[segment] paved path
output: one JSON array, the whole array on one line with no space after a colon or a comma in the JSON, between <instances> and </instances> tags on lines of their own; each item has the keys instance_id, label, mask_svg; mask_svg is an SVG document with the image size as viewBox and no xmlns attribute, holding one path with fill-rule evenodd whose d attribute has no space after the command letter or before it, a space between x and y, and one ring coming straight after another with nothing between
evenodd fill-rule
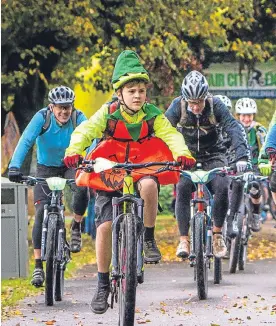
<instances>
[{"instance_id":1,"label":"paved path","mask_svg":"<svg viewBox=\"0 0 276 326\"><path fill-rule=\"evenodd\" d=\"M193 269L186 263L163 263L159 265L146 267L145 278L145 283L137 288L136 320L135 325L145 324L151 326L179 326L244 325L249 326L276 325L276 301L276 260L264 260L247 264L245 272L238 272L234 275L227 272L227 262L224 260L224 271L223 280L220 285L214 285L212 281L212 270L209 274L209 295L208 300L198 301L196 294L196 287L193 281ZM79 272L78 276L74 279L66 281L64 301L56 303L54 307L45 307L43 295L25 299L20 306L23 316L1 323L5 326L26 326L41 325L72 326L117 325L118 315L117 307L113 310L109 309L104 315L96 315L91 312L89 306L96 284L96 266L88 266Z\"/></svg>"}]
</instances>

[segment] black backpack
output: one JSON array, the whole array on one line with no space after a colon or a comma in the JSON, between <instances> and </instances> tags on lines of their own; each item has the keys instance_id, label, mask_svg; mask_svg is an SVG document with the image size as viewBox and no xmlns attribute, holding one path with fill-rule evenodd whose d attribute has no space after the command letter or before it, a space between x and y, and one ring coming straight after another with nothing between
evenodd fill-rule
<instances>
[{"instance_id":1,"label":"black backpack","mask_svg":"<svg viewBox=\"0 0 276 326\"><path fill-rule=\"evenodd\" d=\"M47 109L42 111L43 116L45 121L41 131L40 135L44 134L48 129L50 125L51 120L51 116L52 112L48 106ZM76 128L77 124L77 110L75 109L74 108L71 115L71 119L73 124L73 131Z\"/></svg>"}]
</instances>

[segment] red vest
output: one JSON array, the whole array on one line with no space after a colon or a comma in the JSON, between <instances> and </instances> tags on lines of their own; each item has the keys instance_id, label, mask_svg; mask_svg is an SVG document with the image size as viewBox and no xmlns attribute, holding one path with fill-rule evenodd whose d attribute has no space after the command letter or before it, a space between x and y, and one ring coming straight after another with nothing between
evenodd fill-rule
<instances>
[{"instance_id":1,"label":"red vest","mask_svg":"<svg viewBox=\"0 0 276 326\"><path fill-rule=\"evenodd\" d=\"M106 158L112 161L121 163L128 162L134 163L174 161L171 151L164 141L159 138L153 136L150 127L149 121L142 121L142 124L139 137L137 141L134 142L124 122L120 120L117 120L112 131L105 132L106 138L100 142L94 150L87 155L87 159L92 160L98 157ZM76 184L79 186L87 186L97 190L112 191L121 189L123 185L123 178L126 173L124 170L109 170L99 173L87 173L78 169L76 176ZM132 172L134 183L146 175L152 175L157 177L159 182L161 185L174 184L179 181L179 173L167 171L161 173L155 174L155 171L161 166L140 169ZM107 128L109 124L109 119L107 122Z\"/></svg>"}]
</instances>

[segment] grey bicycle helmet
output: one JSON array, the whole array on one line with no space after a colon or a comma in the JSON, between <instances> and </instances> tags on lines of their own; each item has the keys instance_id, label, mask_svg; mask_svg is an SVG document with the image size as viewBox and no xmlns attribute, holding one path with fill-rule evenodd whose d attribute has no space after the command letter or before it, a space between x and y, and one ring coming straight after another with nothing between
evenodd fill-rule
<instances>
[{"instance_id":1,"label":"grey bicycle helmet","mask_svg":"<svg viewBox=\"0 0 276 326\"><path fill-rule=\"evenodd\" d=\"M227 96L223 95L216 95L213 97L219 98L226 106L230 111L232 109L232 105L231 101Z\"/></svg>"},{"instance_id":2,"label":"grey bicycle helmet","mask_svg":"<svg viewBox=\"0 0 276 326\"><path fill-rule=\"evenodd\" d=\"M181 89L183 98L186 100L203 99L207 97L209 87L206 79L200 72L196 71L192 71L184 78Z\"/></svg>"},{"instance_id":3,"label":"grey bicycle helmet","mask_svg":"<svg viewBox=\"0 0 276 326\"><path fill-rule=\"evenodd\" d=\"M57 104L73 104L75 97L74 91L68 87L66 86L61 85L61 86L56 87L49 91L48 98L50 102L50 103Z\"/></svg>"}]
</instances>

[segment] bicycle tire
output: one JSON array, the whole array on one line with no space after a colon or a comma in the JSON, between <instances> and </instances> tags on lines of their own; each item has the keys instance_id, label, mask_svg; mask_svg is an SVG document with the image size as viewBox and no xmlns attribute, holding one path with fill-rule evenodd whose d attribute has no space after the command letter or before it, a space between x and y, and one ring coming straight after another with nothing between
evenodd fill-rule
<instances>
[{"instance_id":1,"label":"bicycle tire","mask_svg":"<svg viewBox=\"0 0 276 326\"><path fill-rule=\"evenodd\" d=\"M136 300L137 274L137 238L136 217L133 213L128 213L123 215L123 220L121 223L120 237L119 244L119 265L121 277L119 287L119 326L129 326L134 325L135 306Z\"/></svg>"},{"instance_id":2,"label":"bicycle tire","mask_svg":"<svg viewBox=\"0 0 276 326\"><path fill-rule=\"evenodd\" d=\"M230 255L229 262L229 272L232 273L236 273L238 262L239 260L240 250L242 243L242 237L243 219L243 215L241 214L237 214L237 221L238 233L235 238L231 239Z\"/></svg>"},{"instance_id":3,"label":"bicycle tire","mask_svg":"<svg viewBox=\"0 0 276 326\"><path fill-rule=\"evenodd\" d=\"M55 293L55 301L62 301L64 290L64 269L62 265L62 264L59 263L57 266L56 275Z\"/></svg>"},{"instance_id":4,"label":"bicycle tire","mask_svg":"<svg viewBox=\"0 0 276 326\"><path fill-rule=\"evenodd\" d=\"M55 252L56 250L56 227L58 215L54 213L50 213L49 215L48 224L48 230L46 246L46 267L45 290L45 304L48 306L52 306L54 303L55 284L56 272Z\"/></svg>"},{"instance_id":5,"label":"bicycle tire","mask_svg":"<svg viewBox=\"0 0 276 326\"><path fill-rule=\"evenodd\" d=\"M247 212L242 231L242 238L244 238L242 242L241 243L240 251L238 261L238 266L239 270L244 270L245 268L247 257L247 244L249 240L250 233L249 232L248 221L249 217Z\"/></svg>"},{"instance_id":6,"label":"bicycle tire","mask_svg":"<svg viewBox=\"0 0 276 326\"><path fill-rule=\"evenodd\" d=\"M208 276L207 263L205 255L205 250L204 237L205 233L204 226L203 222L205 218L203 213L197 213L199 214L195 216L195 227L194 231L195 235L194 240L195 238L195 245L196 263L196 267L195 265L196 271L197 291L199 300L202 300L207 299L208 291Z\"/></svg>"},{"instance_id":7,"label":"bicycle tire","mask_svg":"<svg viewBox=\"0 0 276 326\"><path fill-rule=\"evenodd\" d=\"M220 284L220 282L222 279L222 265L221 258L214 257L214 284Z\"/></svg>"}]
</instances>

